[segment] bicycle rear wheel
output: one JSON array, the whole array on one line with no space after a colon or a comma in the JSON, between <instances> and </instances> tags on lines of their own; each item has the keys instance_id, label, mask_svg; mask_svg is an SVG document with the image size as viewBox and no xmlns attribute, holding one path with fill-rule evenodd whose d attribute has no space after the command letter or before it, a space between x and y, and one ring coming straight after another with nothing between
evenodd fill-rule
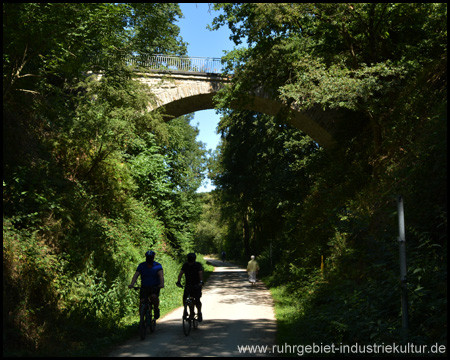
<instances>
[{"instance_id":1,"label":"bicycle rear wheel","mask_svg":"<svg viewBox=\"0 0 450 360\"><path fill-rule=\"evenodd\" d=\"M190 332L191 328L190 311L189 306L186 304L184 307L184 311L182 321L183 325L183 329L185 336L188 336Z\"/></svg>"}]
</instances>

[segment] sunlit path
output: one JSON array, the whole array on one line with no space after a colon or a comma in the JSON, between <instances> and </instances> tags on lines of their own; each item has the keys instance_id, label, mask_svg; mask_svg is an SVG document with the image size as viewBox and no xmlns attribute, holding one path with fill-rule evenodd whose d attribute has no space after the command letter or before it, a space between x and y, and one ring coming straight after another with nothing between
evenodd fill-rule
<instances>
[{"instance_id":1,"label":"sunlit path","mask_svg":"<svg viewBox=\"0 0 450 360\"><path fill-rule=\"evenodd\" d=\"M182 308L177 309L158 321L156 332L141 342L136 331L136 337L112 352L110 356L233 356L244 356L238 352L238 346L253 345L267 345L270 349L275 342L276 324L270 292L260 283L255 287L251 287L247 280L247 274L245 270L231 264L209 259L216 268L204 288L202 300L204 321L200 324L198 329L192 330L188 338L184 335L181 322ZM248 354L249 357L256 354Z\"/></svg>"}]
</instances>

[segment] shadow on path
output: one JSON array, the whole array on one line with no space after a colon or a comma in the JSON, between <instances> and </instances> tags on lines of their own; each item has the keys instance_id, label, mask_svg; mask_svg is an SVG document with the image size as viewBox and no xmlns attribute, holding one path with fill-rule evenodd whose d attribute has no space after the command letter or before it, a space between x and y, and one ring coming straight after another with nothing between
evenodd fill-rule
<instances>
[{"instance_id":1,"label":"shadow on path","mask_svg":"<svg viewBox=\"0 0 450 360\"><path fill-rule=\"evenodd\" d=\"M152 334L143 341L137 339L117 349L111 356L156 356L160 357L199 356L247 356L264 355L269 356L272 349L273 340L276 329L276 324L265 319L241 320L209 320L203 324L201 322L197 329L192 329L190 335L186 337L183 333L181 319L171 320L162 324L158 324L156 332ZM268 350L267 354L243 353L239 353L238 346L244 346L246 345L268 345Z\"/></svg>"},{"instance_id":2,"label":"shadow on path","mask_svg":"<svg viewBox=\"0 0 450 360\"><path fill-rule=\"evenodd\" d=\"M190 335L186 337L183 332L181 319L182 311L181 307L159 320L155 333L151 334L142 342L136 332L136 338L117 348L110 356L165 356L169 357L194 356L271 356L272 347L275 343L276 322L273 310L273 303L270 293L261 282L254 287L249 284L246 271L238 266L212 259L207 260L215 266L215 270L204 287L202 299L204 321L200 323L198 329L192 329ZM267 351L262 353L240 353L238 347L247 346L268 346Z\"/></svg>"}]
</instances>

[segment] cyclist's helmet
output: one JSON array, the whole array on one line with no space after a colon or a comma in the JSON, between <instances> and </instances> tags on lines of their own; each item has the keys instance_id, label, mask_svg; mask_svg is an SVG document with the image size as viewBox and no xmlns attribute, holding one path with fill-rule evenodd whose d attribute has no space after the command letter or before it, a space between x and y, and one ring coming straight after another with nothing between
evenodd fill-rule
<instances>
[{"instance_id":1,"label":"cyclist's helmet","mask_svg":"<svg viewBox=\"0 0 450 360\"><path fill-rule=\"evenodd\" d=\"M188 263L189 262L195 262L196 258L196 257L195 253L189 253L187 256Z\"/></svg>"},{"instance_id":2,"label":"cyclist's helmet","mask_svg":"<svg viewBox=\"0 0 450 360\"><path fill-rule=\"evenodd\" d=\"M154 251L150 250L145 253L146 258L146 262L148 263L152 263L154 261L155 253Z\"/></svg>"}]
</instances>

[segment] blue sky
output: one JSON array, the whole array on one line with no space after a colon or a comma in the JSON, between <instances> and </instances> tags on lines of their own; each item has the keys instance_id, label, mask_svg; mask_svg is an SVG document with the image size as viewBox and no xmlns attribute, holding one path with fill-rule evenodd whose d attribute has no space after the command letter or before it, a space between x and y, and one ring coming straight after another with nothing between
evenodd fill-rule
<instances>
[{"instance_id":1,"label":"blue sky","mask_svg":"<svg viewBox=\"0 0 450 360\"><path fill-rule=\"evenodd\" d=\"M229 39L230 33L228 27L223 27L218 30L213 31L206 29L207 25L210 25L217 12L214 11L208 12L208 3L179 3L184 17L176 23L180 28L180 35L187 44L188 56L199 57L214 57L219 58L224 55L224 50L231 51L234 47L234 43ZM220 136L216 134L216 130L219 119L214 110L205 110L196 112L191 124L197 126L200 132L197 140L205 143L207 149L215 149L220 141ZM198 192L205 192L209 191L213 188L208 180L206 186L202 186Z\"/></svg>"}]
</instances>

